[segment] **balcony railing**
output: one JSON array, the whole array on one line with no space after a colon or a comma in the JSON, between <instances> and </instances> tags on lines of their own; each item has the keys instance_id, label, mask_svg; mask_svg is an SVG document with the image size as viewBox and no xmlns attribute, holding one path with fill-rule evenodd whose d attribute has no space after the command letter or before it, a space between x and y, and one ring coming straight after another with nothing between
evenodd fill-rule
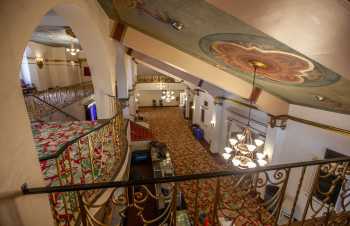
<instances>
[{"instance_id":1,"label":"balcony railing","mask_svg":"<svg viewBox=\"0 0 350 226\"><path fill-rule=\"evenodd\" d=\"M32 94L28 94L23 98L25 98L25 102L28 114L31 121L31 122L40 121L50 122L55 121L80 121L77 118L57 107Z\"/></svg>"},{"instance_id":2,"label":"balcony railing","mask_svg":"<svg viewBox=\"0 0 350 226\"><path fill-rule=\"evenodd\" d=\"M27 109L29 115L31 120L34 121L40 119L46 119L55 112L60 111L57 109L61 109L75 102L80 100L85 97L92 95L94 93L93 86L91 82L87 82L79 84L65 87L52 88L44 91L35 92L24 96Z\"/></svg>"},{"instance_id":3,"label":"balcony railing","mask_svg":"<svg viewBox=\"0 0 350 226\"><path fill-rule=\"evenodd\" d=\"M94 129L62 145L59 149L39 158L47 188L51 187L73 185L93 184L110 181L114 179L125 161L128 146L126 135L126 126L129 124L124 121L120 104L117 102L115 106L116 113L114 117L101 123ZM56 225L74 225L78 222L79 216L79 199L82 198L86 204L94 203L105 190L95 189L79 193L81 197L75 192L57 192L49 194L49 199Z\"/></svg>"},{"instance_id":4,"label":"balcony railing","mask_svg":"<svg viewBox=\"0 0 350 226\"><path fill-rule=\"evenodd\" d=\"M65 194L67 206L71 206L73 202L75 207L79 212L81 225L116 225L116 221L101 217L92 210L102 207L108 212L108 216L120 216L120 222L127 218L129 211L135 210L135 215L143 225L176 225L180 221L181 197L180 192L184 193L187 204L185 209L192 220L192 225L203 225L201 218L205 217L206 222L210 225L337 225L350 225L350 158L342 158L338 159L324 160L270 166L254 169L247 169L243 170L236 168L225 171L147 179L128 181L112 181L86 184L67 185L52 187L30 188L24 185L22 189L24 195L48 193L52 196L57 193ZM97 205L89 203L85 193L97 189L110 189L109 196ZM165 203L161 210L154 209L150 210L148 202ZM164 192L154 188L158 185L167 185L168 190ZM153 211L152 217L147 213ZM68 221L67 225L71 225Z\"/></svg>"},{"instance_id":5,"label":"balcony railing","mask_svg":"<svg viewBox=\"0 0 350 226\"><path fill-rule=\"evenodd\" d=\"M172 78L164 75L138 75L137 78L137 82L140 83L174 83L176 82L175 79Z\"/></svg>"}]
</instances>

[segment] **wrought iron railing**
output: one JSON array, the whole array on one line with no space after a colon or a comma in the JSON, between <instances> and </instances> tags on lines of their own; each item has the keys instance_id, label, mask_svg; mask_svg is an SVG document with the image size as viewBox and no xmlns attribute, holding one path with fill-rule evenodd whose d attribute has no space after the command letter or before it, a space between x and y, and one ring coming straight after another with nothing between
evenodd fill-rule
<instances>
[{"instance_id":1,"label":"wrought iron railing","mask_svg":"<svg viewBox=\"0 0 350 226\"><path fill-rule=\"evenodd\" d=\"M29 188L26 186L22 186L23 194L38 194L45 193L54 194L58 192L70 194L75 194L83 225L116 225L99 218L91 211L95 206L86 202L83 192L98 189L112 189L105 201L99 204L99 207L105 207L108 211L119 215L122 220L130 216L127 212L134 209L136 214L132 217L139 218L143 225L176 225L179 220L179 196L179 192L183 193L187 206L186 210L191 219L193 225L203 225L203 217L209 225L335 225L343 226L350 225L350 158L338 158L340 159L323 160L270 166L254 169L241 170L237 168L225 171L147 179L127 181L116 181L79 185L69 185L54 187ZM147 202L165 202L163 210L151 209ZM155 192L154 186L167 184L168 191L164 193ZM151 211L156 214L151 218L146 214Z\"/></svg>"},{"instance_id":2,"label":"wrought iron railing","mask_svg":"<svg viewBox=\"0 0 350 226\"><path fill-rule=\"evenodd\" d=\"M164 75L159 75L155 74L157 75L138 75L137 78L137 82L140 83L174 83L176 82L175 79L172 78Z\"/></svg>"},{"instance_id":3,"label":"wrought iron railing","mask_svg":"<svg viewBox=\"0 0 350 226\"><path fill-rule=\"evenodd\" d=\"M52 187L70 185L74 185L91 184L109 181L113 180L116 176L124 162L128 146L126 135L126 127L128 123L123 120L121 105L117 102L114 108L116 112L115 116L110 119L96 125L96 127L88 132L60 146L58 150L54 150L52 153L39 157L41 168L43 172L47 188ZM80 212L78 208L80 199L75 192L56 192L49 195L49 199L56 225L75 225L78 221ZM95 189L81 193L84 203L89 204L93 203L105 190Z\"/></svg>"},{"instance_id":4,"label":"wrought iron railing","mask_svg":"<svg viewBox=\"0 0 350 226\"><path fill-rule=\"evenodd\" d=\"M92 95L94 93L93 86L91 82L88 82L79 84L65 87L51 88L47 90L43 91L35 92L24 96L27 109L29 115L31 120L45 119L54 113L63 108L75 102L80 100L85 97Z\"/></svg>"},{"instance_id":5,"label":"wrought iron railing","mask_svg":"<svg viewBox=\"0 0 350 226\"><path fill-rule=\"evenodd\" d=\"M27 110L31 122L42 121L46 122L59 121L80 121L76 117L51 104L36 96L32 94L29 94L24 96Z\"/></svg>"}]
</instances>

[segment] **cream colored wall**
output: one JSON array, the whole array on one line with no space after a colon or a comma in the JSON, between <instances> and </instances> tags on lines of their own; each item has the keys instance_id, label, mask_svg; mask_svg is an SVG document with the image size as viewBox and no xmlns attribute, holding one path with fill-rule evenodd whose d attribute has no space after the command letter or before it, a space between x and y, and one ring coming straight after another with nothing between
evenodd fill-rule
<instances>
[{"instance_id":1,"label":"cream colored wall","mask_svg":"<svg viewBox=\"0 0 350 226\"><path fill-rule=\"evenodd\" d=\"M83 78L82 70L79 63L70 61L79 59L76 57L72 57L66 54L65 48L52 47L32 42L29 42L26 48L25 57L30 58L25 62L29 68L31 78L32 82L38 90L44 90L52 87L61 86L59 87L67 86L79 83L83 81L87 81L91 80L91 77ZM45 61L44 65L41 69L36 65L35 58L38 57L43 57ZM53 62L57 60L61 62ZM87 63L83 65L87 67Z\"/></svg>"},{"instance_id":2,"label":"cream colored wall","mask_svg":"<svg viewBox=\"0 0 350 226\"><path fill-rule=\"evenodd\" d=\"M0 122L1 128L0 143L1 147L0 152L1 156L0 165L0 225L53 226L52 216L48 202L47 195L40 195L22 196L19 188L25 181L30 186L43 186L44 184L32 138L29 120L27 116L19 81L19 74L23 53L32 32L46 12L54 7L58 9L60 15L65 17L81 41L94 75L94 85L99 95L99 104L103 106L107 102L102 93L114 93L112 84L114 72L113 67L114 53L113 42L108 38L110 22L99 7L97 1L87 0L1 0L0 15L0 62L1 73L0 80ZM108 116L108 112L99 116Z\"/></svg>"},{"instance_id":3,"label":"cream colored wall","mask_svg":"<svg viewBox=\"0 0 350 226\"><path fill-rule=\"evenodd\" d=\"M138 101L137 103L139 107L148 107L153 105L152 101L155 100L156 100L157 106L159 106L159 100L161 100L161 94L162 94L161 90L138 90L139 97L138 95L137 97ZM176 99L174 100L169 102L165 102L163 99L163 106L179 106L179 101L176 101ZM176 90L174 92L174 96L178 98L179 100L180 91Z\"/></svg>"},{"instance_id":4,"label":"cream colored wall","mask_svg":"<svg viewBox=\"0 0 350 226\"><path fill-rule=\"evenodd\" d=\"M179 106L180 101L179 100L180 96L180 92L184 91L186 87L183 83L137 83L135 87L135 91L137 100L138 100L137 105L141 107L152 106L153 104L153 100L156 100L157 104L158 105L159 105L159 101L161 98L162 92L161 85L162 85L167 89L174 91L175 95L178 99L178 101L174 100L167 103L167 102L163 101L163 106Z\"/></svg>"},{"instance_id":5,"label":"cream colored wall","mask_svg":"<svg viewBox=\"0 0 350 226\"><path fill-rule=\"evenodd\" d=\"M247 122L248 122L247 118L237 115L239 114L248 117L249 111L247 107L240 106L233 104L229 101L224 101L220 108L222 112L221 116L216 116L215 108L214 99L210 94L202 92L198 92L200 94L195 96L197 106L194 112L193 119L193 123L198 124L204 131L205 137L204 137L207 142L214 142L218 143L223 147L219 149L221 150L216 150L219 154L224 152L223 148L227 142L231 132L242 132L242 127L246 126ZM250 118L262 123L268 124L269 117L266 113L254 110L252 110ZM267 132L267 128L252 121L250 122L251 127L255 132L259 131L263 134ZM223 124L221 133L223 135L219 138L215 133L215 128L211 124L211 119L214 119L216 126ZM201 122L201 110L203 107L205 110L205 118L204 122ZM203 106L205 101L209 102L208 103L208 107ZM227 109L230 109L236 113L233 113ZM237 95L236 97L231 98L238 99Z\"/></svg>"},{"instance_id":6,"label":"cream colored wall","mask_svg":"<svg viewBox=\"0 0 350 226\"><path fill-rule=\"evenodd\" d=\"M199 92L199 95L196 96L196 103L197 105L194 107L199 109L194 111L193 119L193 123L194 123L200 126L204 131L204 137L206 141L210 143L213 139L213 135L214 129L210 124L211 121L213 117L214 105L214 98L210 95L207 93ZM201 121L201 110L204 109L205 111L204 122ZM208 102L208 106L207 107L203 104L206 100Z\"/></svg>"}]
</instances>

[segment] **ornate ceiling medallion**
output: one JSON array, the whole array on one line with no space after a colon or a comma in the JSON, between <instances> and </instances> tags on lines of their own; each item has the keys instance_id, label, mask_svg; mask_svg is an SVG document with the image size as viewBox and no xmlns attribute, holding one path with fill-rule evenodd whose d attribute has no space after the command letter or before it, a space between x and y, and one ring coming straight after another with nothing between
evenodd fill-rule
<instances>
[{"instance_id":1,"label":"ornate ceiling medallion","mask_svg":"<svg viewBox=\"0 0 350 226\"><path fill-rule=\"evenodd\" d=\"M297 84L304 83L304 78L306 77L310 80L318 80L319 77L310 76L306 73L312 71L314 67L312 63L306 59L293 54L280 51L265 51L256 47L245 47L234 43L218 41L213 43L210 49L213 55L224 62L225 64L238 69L244 72L251 73L252 69L251 62L258 62L259 70L258 76L267 78L273 81Z\"/></svg>"},{"instance_id":2,"label":"ornate ceiling medallion","mask_svg":"<svg viewBox=\"0 0 350 226\"><path fill-rule=\"evenodd\" d=\"M338 75L327 70L320 65L295 51L283 45L279 45L267 38L260 36L245 34L234 34L227 33L223 34L214 34L206 36L200 40L199 44L203 52L213 59L217 64L226 66L236 74L246 78L252 76L253 72L252 66L259 68L257 76L258 80L286 85L301 86L322 86L331 84L339 79Z\"/></svg>"}]
</instances>

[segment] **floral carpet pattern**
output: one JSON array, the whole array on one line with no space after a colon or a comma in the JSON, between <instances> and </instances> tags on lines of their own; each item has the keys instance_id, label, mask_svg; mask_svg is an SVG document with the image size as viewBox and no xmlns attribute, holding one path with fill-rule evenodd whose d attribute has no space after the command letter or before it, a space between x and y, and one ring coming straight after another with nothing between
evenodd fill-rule
<instances>
[{"instance_id":1,"label":"floral carpet pattern","mask_svg":"<svg viewBox=\"0 0 350 226\"><path fill-rule=\"evenodd\" d=\"M55 154L63 145L72 140L78 137L95 128L100 124L95 121L72 121L68 122L38 122L32 123L32 131L34 140L38 154L39 159L47 156Z\"/></svg>"},{"instance_id":2,"label":"floral carpet pattern","mask_svg":"<svg viewBox=\"0 0 350 226\"><path fill-rule=\"evenodd\" d=\"M177 108L165 107L163 108L143 108L140 113L150 125L151 130L154 136L158 141L166 144L169 150L175 169L176 175L185 175L197 173L213 172L228 169L230 166L225 163L218 162L193 136L187 122L183 118L181 111ZM259 205L260 201L254 193L246 193L242 192L242 188L234 190L233 185L235 178L229 177L220 179L221 186L220 187L219 217L227 217L233 220L236 226L266 226L271 225L272 219L267 211ZM217 181L216 179L199 180L198 189L195 181L186 181L180 183L180 188L184 193L189 213L193 217L195 213L195 206L194 206L196 194L199 190L198 199L198 205L200 212L210 216L212 213L213 205L215 197Z\"/></svg>"},{"instance_id":3,"label":"floral carpet pattern","mask_svg":"<svg viewBox=\"0 0 350 226\"><path fill-rule=\"evenodd\" d=\"M33 136L40 161L41 169L47 186L55 186L71 184L80 184L91 183L94 181L102 182L108 180L113 172L114 165L117 160L114 154L114 147L111 139L112 137L110 131L105 130L99 137L104 137L103 141L98 141L93 135L90 141L94 151L90 153L87 137L82 138L79 143L75 143L65 146L69 142L83 135L101 125L101 124L95 121L73 121L69 122L38 122L32 123L32 130ZM56 221L64 223L58 225L66 225L73 217L77 204L73 193L54 193L49 196ZM95 192L86 192L87 200L95 198ZM53 159L52 156L60 151L64 147L63 152ZM93 163L94 168L91 165Z\"/></svg>"}]
</instances>

